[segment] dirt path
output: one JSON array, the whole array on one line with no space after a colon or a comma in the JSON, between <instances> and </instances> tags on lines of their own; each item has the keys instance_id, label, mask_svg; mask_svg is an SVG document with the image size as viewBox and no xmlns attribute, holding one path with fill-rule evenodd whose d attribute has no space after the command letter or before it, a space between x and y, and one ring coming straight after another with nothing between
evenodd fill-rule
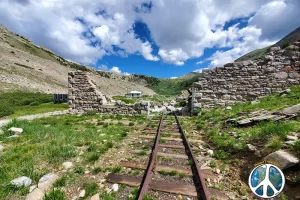
<instances>
[{"instance_id":1,"label":"dirt path","mask_svg":"<svg viewBox=\"0 0 300 200\"><path fill-rule=\"evenodd\" d=\"M46 113L31 115L26 115L18 117L15 118L18 120L31 120L35 119L48 117L52 116L56 116L63 115L68 113L68 110L63 110L65 111L55 111ZM6 125L12 121L12 119L3 119L5 120L0 120L0 128Z\"/></svg>"}]
</instances>

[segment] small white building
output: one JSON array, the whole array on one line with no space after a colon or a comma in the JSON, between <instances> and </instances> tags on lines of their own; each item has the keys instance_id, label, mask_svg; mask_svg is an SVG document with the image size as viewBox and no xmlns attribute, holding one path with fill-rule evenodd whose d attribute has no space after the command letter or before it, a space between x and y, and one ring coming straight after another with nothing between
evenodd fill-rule
<instances>
[{"instance_id":1,"label":"small white building","mask_svg":"<svg viewBox=\"0 0 300 200\"><path fill-rule=\"evenodd\" d=\"M130 93L126 94L125 93L125 97L130 98L137 98L141 97L141 92L139 91L131 91Z\"/></svg>"}]
</instances>

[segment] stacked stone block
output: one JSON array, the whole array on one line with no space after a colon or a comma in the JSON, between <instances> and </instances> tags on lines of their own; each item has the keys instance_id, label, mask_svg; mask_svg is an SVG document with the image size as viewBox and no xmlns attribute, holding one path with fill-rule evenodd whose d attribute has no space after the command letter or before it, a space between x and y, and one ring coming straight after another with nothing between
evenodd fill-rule
<instances>
[{"instance_id":1,"label":"stacked stone block","mask_svg":"<svg viewBox=\"0 0 300 200\"><path fill-rule=\"evenodd\" d=\"M246 101L252 100L263 97L269 94L282 91L293 85L300 84L300 42L297 42L285 49L280 49L280 47L272 47L264 59L256 61L247 61L231 63L226 64L222 67L218 67L211 70L205 70L202 72L198 82L194 83L192 89L192 110L199 108L208 108L218 106L223 106Z\"/></svg>"},{"instance_id":2,"label":"stacked stone block","mask_svg":"<svg viewBox=\"0 0 300 200\"><path fill-rule=\"evenodd\" d=\"M69 90L69 111L72 113L78 113L85 112L90 110L94 110L100 113L125 114L149 114L150 107L150 103L146 101L141 102L133 104L125 104L124 102L118 101L114 104L107 104L107 101L105 95L98 91L96 86L93 82L88 76L87 72L78 71L73 72L69 72L68 76Z\"/></svg>"}]
</instances>

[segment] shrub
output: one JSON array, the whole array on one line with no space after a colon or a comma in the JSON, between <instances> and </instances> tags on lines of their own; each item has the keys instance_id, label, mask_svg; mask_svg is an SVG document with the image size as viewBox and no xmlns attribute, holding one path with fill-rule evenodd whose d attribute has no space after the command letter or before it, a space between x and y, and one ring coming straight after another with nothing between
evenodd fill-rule
<instances>
[{"instance_id":1,"label":"shrub","mask_svg":"<svg viewBox=\"0 0 300 200\"><path fill-rule=\"evenodd\" d=\"M130 126L134 126L135 123L134 122L130 122L129 125Z\"/></svg>"},{"instance_id":2,"label":"shrub","mask_svg":"<svg viewBox=\"0 0 300 200\"><path fill-rule=\"evenodd\" d=\"M6 116L8 116L14 114L14 112L12 108L7 105L0 105L0 118Z\"/></svg>"},{"instance_id":3,"label":"shrub","mask_svg":"<svg viewBox=\"0 0 300 200\"><path fill-rule=\"evenodd\" d=\"M185 107L187 105L187 101L183 100L185 101L180 101L179 104L180 107Z\"/></svg>"}]
</instances>

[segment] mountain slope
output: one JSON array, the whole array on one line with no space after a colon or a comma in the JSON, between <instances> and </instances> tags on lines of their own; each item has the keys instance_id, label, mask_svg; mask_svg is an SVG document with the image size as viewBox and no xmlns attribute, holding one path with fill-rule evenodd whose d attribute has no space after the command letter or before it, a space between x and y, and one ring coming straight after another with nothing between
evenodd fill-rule
<instances>
[{"instance_id":1,"label":"mountain slope","mask_svg":"<svg viewBox=\"0 0 300 200\"><path fill-rule=\"evenodd\" d=\"M155 94L155 92L146 86L148 83L146 76L132 75L127 76L111 72L98 71L93 68L84 66L68 61L65 59L42 47L37 46L22 36L13 33L0 24L0 92L3 92L17 90L38 91L48 93L67 93L68 85L67 75L69 71L80 69L88 72L91 77L96 83L102 93L110 96L115 95L123 95L127 92L133 90L138 90L149 95Z\"/></svg>"},{"instance_id":2,"label":"mountain slope","mask_svg":"<svg viewBox=\"0 0 300 200\"><path fill-rule=\"evenodd\" d=\"M48 93L67 93L68 87L67 73L70 71L79 70L86 71L95 82L102 93L109 96L122 96L132 90L137 90L146 95L160 94L163 95L180 95L181 91L189 88L198 78L198 73L191 73L173 80L169 79L161 79L149 76L135 74L129 75L125 75L112 72L102 71L75 63L67 60L62 57L55 54L44 47L40 47L35 45L30 41L22 36L13 33L0 24L0 73L0 92L6 91L21 90L36 91Z\"/></svg>"},{"instance_id":3,"label":"mountain slope","mask_svg":"<svg viewBox=\"0 0 300 200\"><path fill-rule=\"evenodd\" d=\"M235 60L235 62L249 60L257 60L263 58L267 52L270 48L275 46L279 46L282 48L284 48L297 41L298 40L300 40L300 27L299 27L287 35L279 41L273 45L260 49L255 50L248 53Z\"/></svg>"}]
</instances>

